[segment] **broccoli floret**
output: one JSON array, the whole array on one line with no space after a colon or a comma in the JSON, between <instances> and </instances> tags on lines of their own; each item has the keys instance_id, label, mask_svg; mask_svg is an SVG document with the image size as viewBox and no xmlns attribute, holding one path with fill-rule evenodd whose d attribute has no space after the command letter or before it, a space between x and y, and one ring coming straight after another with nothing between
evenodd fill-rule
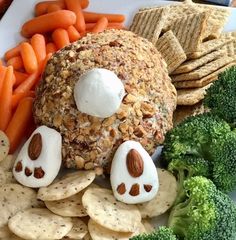
<instances>
[{"instance_id":1,"label":"broccoli floret","mask_svg":"<svg viewBox=\"0 0 236 240\"><path fill-rule=\"evenodd\" d=\"M235 127L236 125L236 91L236 66L235 66L225 71L225 72L219 75L219 79L216 81L214 83L207 91L203 104L210 109L212 113L217 115Z\"/></svg>"},{"instance_id":2,"label":"broccoli floret","mask_svg":"<svg viewBox=\"0 0 236 240\"><path fill-rule=\"evenodd\" d=\"M180 239L189 240L235 240L236 232L236 204L225 194L216 189L216 188L212 181L204 177L197 176L189 179L184 182L185 197L184 201L176 205L172 210L169 218L168 225Z\"/></svg>"},{"instance_id":3,"label":"broccoli floret","mask_svg":"<svg viewBox=\"0 0 236 240\"><path fill-rule=\"evenodd\" d=\"M172 229L168 228L163 226L153 232L149 234L142 234L131 238L131 240L177 240L177 239Z\"/></svg>"}]
</instances>

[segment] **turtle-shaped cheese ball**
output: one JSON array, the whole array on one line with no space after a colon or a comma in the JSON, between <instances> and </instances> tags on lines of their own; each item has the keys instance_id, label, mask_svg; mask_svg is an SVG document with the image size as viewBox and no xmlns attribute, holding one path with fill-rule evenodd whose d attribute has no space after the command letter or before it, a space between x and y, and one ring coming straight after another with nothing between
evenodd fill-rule
<instances>
[{"instance_id":1,"label":"turtle-shaped cheese ball","mask_svg":"<svg viewBox=\"0 0 236 240\"><path fill-rule=\"evenodd\" d=\"M49 61L42 78L36 91L36 98L34 104L34 117L37 125L45 125L55 129L62 134L62 155L64 166L68 168L83 169L92 169L99 167L108 170L114 154L120 144L128 140L133 140L139 142L151 156L157 146L163 142L165 133L172 127L172 116L176 106L176 91L168 75L166 64L161 56L152 43L145 39L140 37L129 31L121 30L107 30L98 34L89 34L76 42L55 53ZM122 101L115 113L108 117L102 117L96 116L79 111L75 96L79 99L79 94L74 94L75 87L83 76L94 69L105 69L114 73L124 86L124 93L120 94ZM107 113L106 109L110 103L97 106L103 113ZM96 101L95 93L88 89L91 93L91 98L87 102ZM110 79L109 74L102 77L107 76L107 82ZM81 94L87 89L82 88Z\"/></svg>"}]
</instances>

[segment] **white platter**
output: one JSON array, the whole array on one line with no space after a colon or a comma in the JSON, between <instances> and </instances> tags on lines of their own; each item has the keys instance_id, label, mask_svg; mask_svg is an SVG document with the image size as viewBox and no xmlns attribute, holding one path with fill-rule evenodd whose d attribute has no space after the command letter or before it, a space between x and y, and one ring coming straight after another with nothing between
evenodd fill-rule
<instances>
[{"instance_id":1,"label":"white platter","mask_svg":"<svg viewBox=\"0 0 236 240\"><path fill-rule=\"evenodd\" d=\"M15 46L22 38L19 33L22 25L25 21L33 17L33 11L34 5L43 0L14 0L11 6L6 13L0 22L0 57L2 57L6 50L10 48ZM144 7L156 5L160 6L170 4L178 4L175 2L168 1L150 0L90 0L90 5L88 9L90 11L103 12L116 13L120 13L125 14L127 18L126 23L125 21L126 26L129 26L135 13L140 7ZM236 8L231 8L231 15L225 27L224 31L236 31L236 26L235 22L236 16ZM231 194L232 198L236 201L236 191Z\"/></svg>"}]
</instances>

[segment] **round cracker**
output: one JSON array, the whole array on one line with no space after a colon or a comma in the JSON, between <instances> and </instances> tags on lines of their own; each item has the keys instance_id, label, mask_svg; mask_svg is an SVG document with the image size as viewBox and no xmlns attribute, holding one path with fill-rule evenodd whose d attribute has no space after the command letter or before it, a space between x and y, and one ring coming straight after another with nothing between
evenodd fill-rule
<instances>
[{"instance_id":1,"label":"round cracker","mask_svg":"<svg viewBox=\"0 0 236 240\"><path fill-rule=\"evenodd\" d=\"M6 182L7 183L17 183L17 182L12 172L5 172Z\"/></svg>"},{"instance_id":2,"label":"round cracker","mask_svg":"<svg viewBox=\"0 0 236 240\"><path fill-rule=\"evenodd\" d=\"M135 205L128 205L118 201L114 197L112 191L107 189L94 188L90 188L86 190L82 198L82 202L89 216L96 222L102 226L111 230L121 232L134 232L139 225L141 221L141 217L140 213L138 209Z\"/></svg>"},{"instance_id":3,"label":"round cracker","mask_svg":"<svg viewBox=\"0 0 236 240\"><path fill-rule=\"evenodd\" d=\"M8 154L10 146L9 140L7 136L4 132L0 130L0 161L3 161L6 157Z\"/></svg>"},{"instance_id":4,"label":"round cracker","mask_svg":"<svg viewBox=\"0 0 236 240\"><path fill-rule=\"evenodd\" d=\"M16 157L15 155L7 155L4 159L4 160L0 162L0 167L4 169L6 171L12 171L15 161Z\"/></svg>"},{"instance_id":5,"label":"round cracker","mask_svg":"<svg viewBox=\"0 0 236 240\"><path fill-rule=\"evenodd\" d=\"M83 239L88 232L88 228L86 224L81 220L78 218L74 218L72 219L73 225L73 226L71 230L66 236L67 237L70 239Z\"/></svg>"},{"instance_id":6,"label":"round cracker","mask_svg":"<svg viewBox=\"0 0 236 240\"><path fill-rule=\"evenodd\" d=\"M60 216L71 217L81 217L86 216L88 215L85 209L82 204L82 197L84 193L84 191L82 191L68 198L56 201L45 201L45 204L48 209L54 213Z\"/></svg>"},{"instance_id":7,"label":"round cracker","mask_svg":"<svg viewBox=\"0 0 236 240\"><path fill-rule=\"evenodd\" d=\"M93 240L128 240L132 237L138 235L142 233L145 233L145 229L143 225L140 223L135 232L136 233L128 233L112 231L112 230L105 228L97 223L91 219L90 219L88 223L88 227L90 235Z\"/></svg>"},{"instance_id":8,"label":"round cracker","mask_svg":"<svg viewBox=\"0 0 236 240\"><path fill-rule=\"evenodd\" d=\"M6 182L6 176L5 172L1 167L0 170L0 185L4 185Z\"/></svg>"},{"instance_id":9,"label":"round cracker","mask_svg":"<svg viewBox=\"0 0 236 240\"><path fill-rule=\"evenodd\" d=\"M39 189L38 194L38 198L44 201L55 201L63 199L68 198L71 196L76 194L84 189L89 185L92 183L95 178L95 172L93 171L78 171L76 172L67 174L60 180L54 183L47 187L43 187Z\"/></svg>"},{"instance_id":10,"label":"round cracker","mask_svg":"<svg viewBox=\"0 0 236 240\"><path fill-rule=\"evenodd\" d=\"M64 237L72 228L73 224L71 218L64 218L60 216L54 214L45 208L33 208L19 212L9 220L8 225L10 230L15 234L20 237L24 239L32 239L30 240L38 239L42 239L46 240L51 239L60 239Z\"/></svg>"},{"instance_id":11,"label":"round cracker","mask_svg":"<svg viewBox=\"0 0 236 240\"><path fill-rule=\"evenodd\" d=\"M6 184L2 186L0 186L0 216L1 214L0 221L0 228L6 226L7 223L9 218L13 216L18 212L25 209L33 207L37 207L42 205L42 202L37 200L36 196L36 192L32 189L22 186L18 184Z\"/></svg>"},{"instance_id":12,"label":"round cracker","mask_svg":"<svg viewBox=\"0 0 236 240\"><path fill-rule=\"evenodd\" d=\"M170 209L174 202L176 198L177 194L177 183L176 179L169 171L162 169L157 169L158 173L159 181L159 189L157 195L150 201L145 203L139 204L137 204L142 216L142 218L159 216L160 215L164 213L169 209Z\"/></svg>"}]
</instances>

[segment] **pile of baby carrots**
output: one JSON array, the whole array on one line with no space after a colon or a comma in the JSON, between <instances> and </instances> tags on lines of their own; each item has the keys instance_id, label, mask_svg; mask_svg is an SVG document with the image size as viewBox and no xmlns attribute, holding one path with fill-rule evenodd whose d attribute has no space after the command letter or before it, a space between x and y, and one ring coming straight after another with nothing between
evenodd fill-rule
<instances>
[{"instance_id":1,"label":"pile of baby carrots","mask_svg":"<svg viewBox=\"0 0 236 240\"><path fill-rule=\"evenodd\" d=\"M123 23L125 19L124 15L118 14L105 14L85 11L89 4L89 0L59 0L55 1L46 1L38 3L35 7L35 17L22 25L21 34L27 39L8 51L4 55L4 61L0 61L0 130L5 132L9 139L10 143L10 152L12 153L17 149L24 138L30 135L35 128L32 113L32 108L35 95L35 89L40 80L45 67L52 54L62 48L71 43L80 39L88 33L98 33L110 28L119 29L124 29Z\"/></svg>"}]
</instances>

